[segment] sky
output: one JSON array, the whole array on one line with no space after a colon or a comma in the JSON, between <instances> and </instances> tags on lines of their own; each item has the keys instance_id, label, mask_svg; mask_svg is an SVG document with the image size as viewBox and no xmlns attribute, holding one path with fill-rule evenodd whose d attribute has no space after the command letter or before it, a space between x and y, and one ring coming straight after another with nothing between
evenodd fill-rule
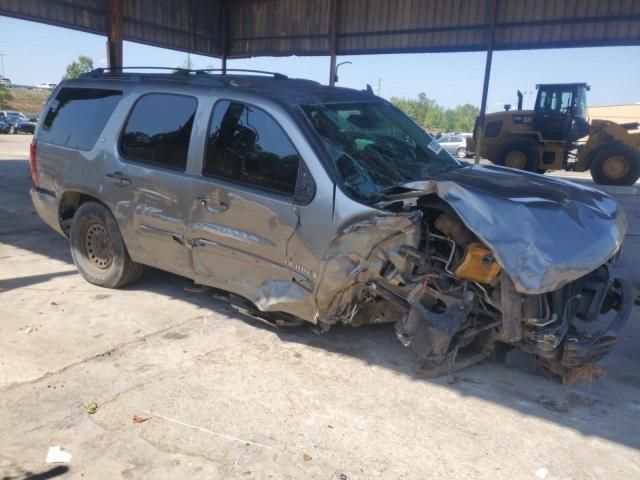
<instances>
[{"instance_id":1,"label":"sky","mask_svg":"<svg viewBox=\"0 0 640 480\"><path fill-rule=\"evenodd\" d=\"M525 107L533 107L536 83L586 82L591 85L589 106L640 103L640 47L607 47L603 48L587 48L494 52L487 107L488 111L501 110L504 103L516 104L518 88L525 93ZM421 92L448 108L467 103L480 105L486 53L445 53L338 56L338 62L349 61L353 64L340 66L338 86L362 89L369 84L385 98L396 97L415 98ZM80 55L86 55L94 59L94 66L106 66L106 37L0 16L0 52L4 52L4 74L15 84L36 85L43 82L57 83L65 72L66 66ZM247 68L277 71L293 77L309 78L328 84L329 57L257 57L249 59L228 60L228 68ZM188 54L129 42L124 43L124 66L180 66L187 58ZM220 59L196 55L190 55L195 68L221 68Z\"/></svg>"}]
</instances>

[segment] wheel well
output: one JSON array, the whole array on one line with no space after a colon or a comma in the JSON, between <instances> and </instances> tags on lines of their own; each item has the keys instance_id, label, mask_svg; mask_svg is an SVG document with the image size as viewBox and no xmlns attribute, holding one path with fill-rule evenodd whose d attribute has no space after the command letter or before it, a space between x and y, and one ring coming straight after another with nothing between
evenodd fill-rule
<instances>
[{"instance_id":1,"label":"wheel well","mask_svg":"<svg viewBox=\"0 0 640 480\"><path fill-rule=\"evenodd\" d=\"M92 196L80 192L68 191L62 195L59 205L59 218L62 231L68 236L71 225L71 222L75 213L80 206L88 201L93 201L104 205L104 203Z\"/></svg>"}]
</instances>

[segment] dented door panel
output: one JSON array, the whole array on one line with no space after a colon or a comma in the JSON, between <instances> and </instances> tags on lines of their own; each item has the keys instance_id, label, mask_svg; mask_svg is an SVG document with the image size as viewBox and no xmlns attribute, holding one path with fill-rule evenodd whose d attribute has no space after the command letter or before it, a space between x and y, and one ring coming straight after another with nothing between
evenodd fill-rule
<instances>
[{"instance_id":1,"label":"dented door panel","mask_svg":"<svg viewBox=\"0 0 640 480\"><path fill-rule=\"evenodd\" d=\"M199 281L240 294L251 300L262 310L288 310L286 306L301 303L302 309L310 297L312 281L308 272L302 270L287 258L286 249L289 239L293 236L298 224L298 216L291 200L255 192L214 179L192 179L191 188L190 214L191 222L190 229L191 253L193 269ZM298 312L301 307L295 306Z\"/></svg>"},{"instance_id":2,"label":"dented door panel","mask_svg":"<svg viewBox=\"0 0 640 480\"><path fill-rule=\"evenodd\" d=\"M123 186L105 182L105 193L114 200L113 213L119 224L124 226L121 230L131 256L137 262L153 266L182 275L190 276L192 272L190 267L188 250L185 244L186 223L188 216L187 210L189 180L184 174L165 171L119 161L113 166L131 183Z\"/></svg>"}]
</instances>

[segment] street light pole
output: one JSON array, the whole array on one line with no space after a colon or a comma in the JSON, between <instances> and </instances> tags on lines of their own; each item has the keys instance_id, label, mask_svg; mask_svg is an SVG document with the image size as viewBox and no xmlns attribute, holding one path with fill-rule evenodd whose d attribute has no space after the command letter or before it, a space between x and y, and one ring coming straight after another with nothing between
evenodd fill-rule
<instances>
[{"instance_id":1,"label":"street light pole","mask_svg":"<svg viewBox=\"0 0 640 480\"><path fill-rule=\"evenodd\" d=\"M4 56L6 55L5 52L0 51L0 58L1 74L0 78L4 79L5 78L4 63Z\"/></svg>"},{"instance_id":2,"label":"street light pole","mask_svg":"<svg viewBox=\"0 0 640 480\"><path fill-rule=\"evenodd\" d=\"M347 64L351 64L353 63L349 61L346 61L339 63L335 66L334 70L333 79L333 84L337 83L338 81L338 68L342 65Z\"/></svg>"}]
</instances>

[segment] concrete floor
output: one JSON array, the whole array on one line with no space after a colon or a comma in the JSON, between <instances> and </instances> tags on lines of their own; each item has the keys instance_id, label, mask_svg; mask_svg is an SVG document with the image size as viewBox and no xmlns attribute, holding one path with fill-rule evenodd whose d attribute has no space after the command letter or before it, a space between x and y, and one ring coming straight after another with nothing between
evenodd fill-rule
<instances>
[{"instance_id":1,"label":"concrete floor","mask_svg":"<svg viewBox=\"0 0 640 480\"><path fill-rule=\"evenodd\" d=\"M606 376L589 386L565 387L540 376L488 361L458 373L456 382L420 379L413 374L411 354L396 341L392 327L338 328L320 337L307 328L276 330L246 318L205 293L188 292L189 280L148 268L141 282L122 290L104 290L84 282L75 271L65 239L52 232L36 217L27 194L30 183L26 158L30 137L0 135L0 478L167 478L264 478L597 479L640 479L640 336L638 307L624 340L602 363ZM640 262L636 254L640 235L640 207L635 187L617 192L632 222L620 271L638 285ZM57 444L74 456L68 464L45 465L48 448ZM88 414L83 404L96 401L97 413ZM134 424L135 415L149 420Z\"/></svg>"}]
</instances>

